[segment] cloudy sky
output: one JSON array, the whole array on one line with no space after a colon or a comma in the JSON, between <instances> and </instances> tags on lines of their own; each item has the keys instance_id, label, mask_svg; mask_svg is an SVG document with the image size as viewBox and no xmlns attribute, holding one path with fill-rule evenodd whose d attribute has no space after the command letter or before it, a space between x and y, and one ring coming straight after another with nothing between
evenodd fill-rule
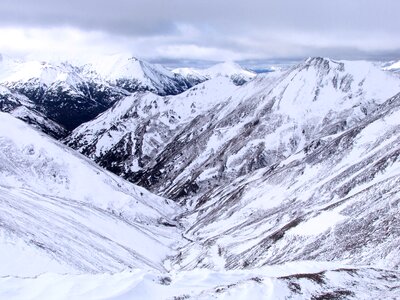
<instances>
[{"instance_id":1,"label":"cloudy sky","mask_svg":"<svg viewBox=\"0 0 400 300\"><path fill-rule=\"evenodd\" d=\"M310 56L325 56L344 59L400 59L400 0L210 0L27 0L0 0L0 52L9 56L46 58L47 57L83 58L94 54L130 53L140 58L157 62L181 65L209 61L233 60L256 64L262 61L277 61L296 60Z\"/></svg>"}]
</instances>

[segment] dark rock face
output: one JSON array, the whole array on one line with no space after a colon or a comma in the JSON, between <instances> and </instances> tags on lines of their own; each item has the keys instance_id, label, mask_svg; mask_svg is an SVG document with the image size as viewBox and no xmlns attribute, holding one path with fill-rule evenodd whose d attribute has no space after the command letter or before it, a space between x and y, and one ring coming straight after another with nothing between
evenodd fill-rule
<instances>
[{"instance_id":1,"label":"dark rock face","mask_svg":"<svg viewBox=\"0 0 400 300\"><path fill-rule=\"evenodd\" d=\"M17 100L13 94L9 93L0 93L0 111L5 112L9 112L22 104Z\"/></svg>"},{"instance_id":2,"label":"dark rock face","mask_svg":"<svg viewBox=\"0 0 400 300\"><path fill-rule=\"evenodd\" d=\"M62 126L52 120L45 115L36 110L33 102L23 95L13 92L9 90L4 87L0 86L0 111L9 113L22 120L43 132L57 139L63 138L70 132Z\"/></svg>"},{"instance_id":3,"label":"dark rock face","mask_svg":"<svg viewBox=\"0 0 400 300\"><path fill-rule=\"evenodd\" d=\"M125 91L115 89L109 86L99 85L95 83L88 83L72 87L65 86L61 83L57 82L50 86L42 85L38 82L34 80L27 82L7 85L11 90L25 96L33 102L36 110L44 114L48 117L64 127L68 130L72 130L81 124L92 119L109 108L116 101L129 94Z\"/></svg>"},{"instance_id":4,"label":"dark rock face","mask_svg":"<svg viewBox=\"0 0 400 300\"><path fill-rule=\"evenodd\" d=\"M59 140L65 137L69 134L68 130L62 126L48 118L44 115L34 110L30 110L26 109L26 111L22 113L19 112L24 109L23 107L19 107L14 110L10 112L10 113L33 127L54 138Z\"/></svg>"}]
</instances>

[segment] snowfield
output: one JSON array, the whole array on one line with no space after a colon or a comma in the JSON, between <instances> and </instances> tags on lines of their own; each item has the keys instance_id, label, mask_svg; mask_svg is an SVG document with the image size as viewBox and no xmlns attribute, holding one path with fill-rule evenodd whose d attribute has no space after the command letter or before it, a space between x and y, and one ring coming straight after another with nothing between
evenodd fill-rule
<instances>
[{"instance_id":1,"label":"snowfield","mask_svg":"<svg viewBox=\"0 0 400 300\"><path fill-rule=\"evenodd\" d=\"M114 175L106 172L87 159L9 115L0 113L0 231L1 275L37 275L45 271L56 272L92 273L121 271L130 268L136 268L165 270L162 262L167 256L173 254L172 245L179 240L179 230L176 223L169 218L181 209L171 201L153 195L142 188L130 184ZM30 260L36 263L27 265Z\"/></svg>"},{"instance_id":2,"label":"snowfield","mask_svg":"<svg viewBox=\"0 0 400 300\"><path fill-rule=\"evenodd\" d=\"M348 266L340 269L340 264L335 265L327 263L309 262L300 262L267 267L250 271L235 271L217 272L203 269L173 274L167 274L135 270L114 274L82 275L52 274L48 273L35 277L29 277L25 278L8 276L0 278L0 299L51 300L83 300L89 299L94 300L107 299L111 300L162 299L256 299L277 300L298 299L397 299L400 295L398 283L400 279L400 273L392 271L370 268L352 268Z\"/></svg>"}]
</instances>

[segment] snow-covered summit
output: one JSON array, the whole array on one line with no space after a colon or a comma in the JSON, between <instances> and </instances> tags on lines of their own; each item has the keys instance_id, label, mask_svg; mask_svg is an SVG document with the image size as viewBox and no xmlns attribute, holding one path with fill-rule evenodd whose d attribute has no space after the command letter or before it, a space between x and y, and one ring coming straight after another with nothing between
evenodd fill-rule
<instances>
[{"instance_id":1,"label":"snow-covered summit","mask_svg":"<svg viewBox=\"0 0 400 300\"><path fill-rule=\"evenodd\" d=\"M232 61L225 61L227 62L220 63L210 67L204 70L203 73L211 77L222 76L228 77L237 76L241 75L245 79L249 80L255 77L257 75L253 72L243 68L238 64Z\"/></svg>"},{"instance_id":2,"label":"snow-covered summit","mask_svg":"<svg viewBox=\"0 0 400 300\"><path fill-rule=\"evenodd\" d=\"M180 75L175 74L159 64L152 64L134 57L128 54L118 54L95 58L86 65L84 67L84 73L98 76L104 80L121 87L131 92L148 90L161 95L178 94L189 88L193 85Z\"/></svg>"},{"instance_id":3,"label":"snow-covered summit","mask_svg":"<svg viewBox=\"0 0 400 300\"><path fill-rule=\"evenodd\" d=\"M215 65L205 69L183 68L178 68L173 70L173 72L181 75L187 78L197 78L201 80L213 78L218 77L227 77L231 79L236 85L241 85L247 82L255 77L256 73L243 68L238 64L234 62L230 61L231 62L227 62L219 63Z\"/></svg>"},{"instance_id":4,"label":"snow-covered summit","mask_svg":"<svg viewBox=\"0 0 400 300\"><path fill-rule=\"evenodd\" d=\"M134 78L145 81L152 79L146 76L149 75L145 72L151 68L163 75L172 77L173 75L170 71L159 65L152 65L128 54L118 54L114 55L106 56L99 58L95 58L91 61L89 63L98 74L103 77L110 80L116 80L122 78L127 78L129 79Z\"/></svg>"},{"instance_id":5,"label":"snow-covered summit","mask_svg":"<svg viewBox=\"0 0 400 300\"><path fill-rule=\"evenodd\" d=\"M57 64L59 65L38 61L20 61L8 59L0 62L0 83L5 83L26 82L30 80L37 80L40 84L48 86L56 82L64 82L69 85L74 86L80 84L83 80L79 74L79 70L68 63Z\"/></svg>"}]
</instances>

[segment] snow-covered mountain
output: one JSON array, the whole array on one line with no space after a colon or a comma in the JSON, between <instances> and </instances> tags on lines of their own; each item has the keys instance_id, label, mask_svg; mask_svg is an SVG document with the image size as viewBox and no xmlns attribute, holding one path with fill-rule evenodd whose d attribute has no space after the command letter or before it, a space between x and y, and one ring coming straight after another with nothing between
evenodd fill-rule
<instances>
[{"instance_id":1,"label":"snow-covered mountain","mask_svg":"<svg viewBox=\"0 0 400 300\"><path fill-rule=\"evenodd\" d=\"M173 73L159 65L155 65L124 55L118 55L95 59L91 62L83 66L75 66L67 62L61 63L53 63L34 61L19 61L4 57L0 61L0 85L14 93L26 96L33 104L32 108L69 130L73 129L84 122L89 121L112 106L116 101L137 91L149 91L161 95L175 95L186 90L200 81L188 81L183 77Z\"/></svg>"},{"instance_id":2,"label":"snow-covered mountain","mask_svg":"<svg viewBox=\"0 0 400 300\"><path fill-rule=\"evenodd\" d=\"M92 121L81 125L71 135L66 138L65 143L86 155L104 167L124 177L132 180L131 176L136 177L138 173L151 163L156 156L162 151L174 136L183 126L188 124L225 99L237 89L230 79L223 77L218 77L200 84L181 94L176 96L161 97L149 92L145 93L138 93L120 100L110 109Z\"/></svg>"},{"instance_id":3,"label":"snow-covered mountain","mask_svg":"<svg viewBox=\"0 0 400 300\"><path fill-rule=\"evenodd\" d=\"M288 72L280 73L271 73L254 80L236 91L233 95L198 118L194 126L190 124L179 132L165 149L155 159L155 163L141 174L140 179L141 184L175 199L191 189L196 190L225 184L256 169L272 165L286 158L317 138L341 132L353 126L373 111L382 103L399 91L399 80L368 63L360 62L339 62L323 59L310 59Z\"/></svg>"},{"instance_id":4,"label":"snow-covered mountain","mask_svg":"<svg viewBox=\"0 0 400 300\"><path fill-rule=\"evenodd\" d=\"M43 272L82 273L114 272L134 268L164 270L163 261L169 255L174 253L172 247L179 239L179 230L176 223L169 218L181 210L173 202L151 194L142 188L133 185L103 170L81 155L39 132L8 114L0 113L0 266L1 276L10 275L26 276L37 275Z\"/></svg>"},{"instance_id":5,"label":"snow-covered mountain","mask_svg":"<svg viewBox=\"0 0 400 300\"><path fill-rule=\"evenodd\" d=\"M318 137L287 158L237 179L228 185L222 185L198 199L196 209L182 217L190 227L184 236L193 243L184 247L176 260L183 268L188 269L203 266L210 268L251 268L297 260L344 261L352 264L376 266L381 268L396 269L400 268L400 221L397 217L400 192L400 134L400 93L386 101L376 110L349 128L338 133Z\"/></svg>"},{"instance_id":6,"label":"snow-covered mountain","mask_svg":"<svg viewBox=\"0 0 400 300\"><path fill-rule=\"evenodd\" d=\"M220 77L227 77L231 79L234 84L238 85L242 85L255 77L256 73L245 69L236 63L232 62L225 62L217 64L206 69L182 68L178 68L173 70L174 73L179 74L191 81L196 81L196 80L201 82L211 78Z\"/></svg>"},{"instance_id":7,"label":"snow-covered mountain","mask_svg":"<svg viewBox=\"0 0 400 300\"><path fill-rule=\"evenodd\" d=\"M399 79L367 62L339 62L315 57L306 61L288 71L263 74L233 91L218 89L218 98L211 95L203 97L193 105L200 108L202 99L214 99L213 105L189 118L189 122L172 121L167 118L159 127L161 116L169 116L165 113L156 115L151 111L150 99L143 108L139 119L134 112L123 115L125 120L115 127L106 124L115 123L107 121L114 118L112 110L100 118L80 127L67 139L67 143L111 170L154 191L176 199L184 197L192 192L202 194L216 186L228 184L236 178L263 167L271 166L297 152L315 139L339 133L357 124L377 108L381 104L400 90L400 83ZM175 111L181 101L178 96L169 98L162 107L164 112ZM130 99L125 108L123 99L114 112L130 110L132 101L141 102L135 98ZM194 88L212 93L207 82ZM139 128L128 126L124 130L124 124L131 122L143 125ZM140 132L152 132L151 136L146 134L148 141L143 142ZM181 97L192 99L190 89ZM152 125L148 128L145 121L146 117ZM154 101L153 105L158 113L156 106L161 101ZM181 125L175 127L168 124L175 123ZM108 148L112 154L107 155Z\"/></svg>"},{"instance_id":8,"label":"snow-covered mountain","mask_svg":"<svg viewBox=\"0 0 400 300\"><path fill-rule=\"evenodd\" d=\"M45 62L33 61L17 61L9 59L4 61L0 62L0 84L6 87L14 93L22 94L32 102L35 110L40 112L46 116L69 130L74 128L83 122L90 120L107 109L117 100L129 94L128 92L110 85L106 82L83 76L80 68L71 65L67 63L53 64Z\"/></svg>"},{"instance_id":9,"label":"snow-covered mountain","mask_svg":"<svg viewBox=\"0 0 400 300\"><path fill-rule=\"evenodd\" d=\"M122 88L130 92L143 91L150 91L159 95L174 95L183 92L201 81L189 81L184 77L178 74L171 72L161 65L151 64L126 54L118 54L94 59L88 64L83 67L86 74L93 74L112 84Z\"/></svg>"}]
</instances>

